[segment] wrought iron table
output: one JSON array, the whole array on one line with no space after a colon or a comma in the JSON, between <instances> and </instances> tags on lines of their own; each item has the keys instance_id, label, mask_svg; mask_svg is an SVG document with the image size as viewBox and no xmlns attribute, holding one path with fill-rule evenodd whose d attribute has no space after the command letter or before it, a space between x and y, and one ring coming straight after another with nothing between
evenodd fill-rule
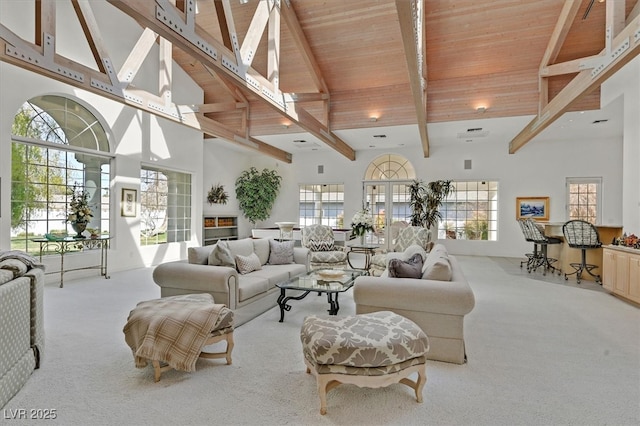
<instances>
[{"instance_id":1,"label":"wrought iron table","mask_svg":"<svg viewBox=\"0 0 640 426\"><path fill-rule=\"evenodd\" d=\"M368 244L356 244L348 246L349 250L347 253L347 261L350 268L355 269L362 269L365 273L365 274L369 275L369 270L370 266L371 256L375 254L376 250L380 248L380 245ZM351 262L350 255L355 253L364 254L364 267L360 268L354 267Z\"/></svg>"},{"instance_id":2,"label":"wrought iron table","mask_svg":"<svg viewBox=\"0 0 640 426\"><path fill-rule=\"evenodd\" d=\"M105 279L109 279L108 270L108 259L107 254L112 236L100 236L96 238L84 238L84 239L69 237L52 239L40 238L32 239L32 241L40 244L39 251L39 258L42 263L42 255L48 248L52 248L54 252L60 255L60 288L63 288L64 280L64 274L67 272L88 269L100 269L100 275L105 277ZM65 254L69 252L83 250L85 249L100 249L100 264L81 267L77 268L65 269L64 262ZM48 272L51 273L57 273L58 271Z\"/></svg>"},{"instance_id":3,"label":"wrought iron table","mask_svg":"<svg viewBox=\"0 0 640 426\"><path fill-rule=\"evenodd\" d=\"M327 294L327 300L330 306L328 311L330 315L336 315L339 309L338 294L344 292L352 287L356 278L364 274L363 270L353 270L345 269L341 275L328 277L320 275L322 271L312 271L294 278L288 281L276 285L281 291L277 301L280 308L281 316L279 322L283 322L285 311L291 311L291 306L286 302L292 299L295 300L300 300L307 296L310 292L317 292L319 295L323 293ZM286 296L286 290L298 290L305 291L301 295L295 296Z\"/></svg>"}]
</instances>

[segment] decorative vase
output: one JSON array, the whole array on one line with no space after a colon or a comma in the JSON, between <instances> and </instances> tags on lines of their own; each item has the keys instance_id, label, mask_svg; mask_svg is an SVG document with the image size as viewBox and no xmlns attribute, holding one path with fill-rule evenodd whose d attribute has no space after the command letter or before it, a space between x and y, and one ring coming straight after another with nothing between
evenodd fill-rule
<instances>
[{"instance_id":1,"label":"decorative vase","mask_svg":"<svg viewBox=\"0 0 640 426\"><path fill-rule=\"evenodd\" d=\"M86 238L82 234L85 230L87 226L87 223L81 223L75 222L71 224L71 225L73 229L77 234L73 237L76 238Z\"/></svg>"},{"instance_id":2,"label":"decorative vase","mask_svg":"<svg viewBox=\"0 0 640 426\"><path fill-rule=\"evenodd\" d=\"M364 245L365 241L365 234L361 234L363 235L360 235L360 244L363 245Z\"/></svg>"}]
</instances>

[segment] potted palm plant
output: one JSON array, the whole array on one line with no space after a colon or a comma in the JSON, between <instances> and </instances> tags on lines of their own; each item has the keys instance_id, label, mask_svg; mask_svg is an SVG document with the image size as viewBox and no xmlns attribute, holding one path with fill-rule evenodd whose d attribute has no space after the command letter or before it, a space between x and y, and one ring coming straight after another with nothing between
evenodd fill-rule
<instances>
[{"instance_id":1,"label":"potted palm plant","mask_svg":"<svg viewBox=\"0 0 640 426\"><path fill-rule=\"evenodd\" d=\"M451 180L437 180L426 184L420 180L415 180L408 185L410 196L410 206L411 212L410 221L412 226L420 226L429 229L442 218L439 209L446 197L455 191L454 187Z\"/></svg>"}]
</instances>

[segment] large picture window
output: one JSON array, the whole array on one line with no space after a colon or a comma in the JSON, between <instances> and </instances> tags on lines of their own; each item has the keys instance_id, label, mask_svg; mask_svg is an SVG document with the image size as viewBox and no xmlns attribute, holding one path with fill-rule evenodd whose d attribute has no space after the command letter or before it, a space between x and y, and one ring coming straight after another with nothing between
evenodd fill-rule
<instances>
[{"instance_id":1,"label":"large picture window","mask_svg":"<svg viewBox=\"0 0 640 426\"><path fill-rule=\"evenodd\" d=\"M191 174L145 166L141 170L141 196L140 200L141 228L140 241L142 245L163 244L161 243L187 241L191 240Z\"/></svg>"},{"instance_id":2,"label":"large picture window","mask_svg":"<svg viewBox=\"0 0 640 426\"><path fill-rule=\"evenodd\" d=\"M321 224L330 226L334 228L344 228L344 184L304 184L299 186L299 223L302 227L314 224Z\"/></svg>"},{"instance_id":3,"label":"large picture window","mask_svg":"<svg viewBox=\"0 0 640 426\"><path fill-rule=\"evenodd\" d=\"M443 239L486 240L497 241L498 217L498 182L490 181L460 181L453 183L455 190L444 202L440 209L442 219L439 223L438 238Z\"/></svg>"},{"instance_id":4,"label":"large picture window","mask_svg":"<svg viewBox=\"0 0 640 426\"><path fill-rule=\"evenodd\" d=\"M110 233L110 163L112 157L109 153L107 137L97 118L83 106L68 98L48 95L34 98L24 104L15 116L12 126L11 167L11 248L34 254L39 253L39 244L30 240L50 234L64 236L76 234L66 220L74 188L88 194L88 203L93 215L87 227L87 231L105 235Z\"/></svg>"}]
</instances>

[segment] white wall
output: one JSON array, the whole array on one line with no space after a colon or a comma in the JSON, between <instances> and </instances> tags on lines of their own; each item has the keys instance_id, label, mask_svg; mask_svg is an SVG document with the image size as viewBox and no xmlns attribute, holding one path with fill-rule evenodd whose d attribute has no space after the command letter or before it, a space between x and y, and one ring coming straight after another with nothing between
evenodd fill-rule
<instances>
[{"instance_id":1,"label":"white wall","mask_svg":"<svg viewBox=\"0 0 640 426\"><path fill-rule=\"evenodd\" d=\"M0 223L0 248L10 248L10 214L9 195L11 191L11 124L15 114L23 103L32 97L48 94L64 95L76 100L86 106L96 114L109 134L111 150L115 157L112 163L111 222L112 249L109 253L109 271L124 270L159 263L165 260L186 257L186 246L199 244L202 207L198 201L191 213L195 231L190 242L140 247L139 240L140 217L126 218L120 216L120 194L123 187L137 189L139 195L141 164L153 165L192 174L194 194L202 194L203 141L201 132L138 110L108 99L5 63L0 63L0 163L1 192L2 196ZM115 67L119 69L142 31L139 25L105 2L97 2L95 6L102 32ZM197 104L203 101L203 91L174 64L174 81L173 100L178 103ZM10 25L12 31L29 33L28 24L22 27L21 22L32 20L32 14L25 13L23 4L27 9L32 2L3 2L0 9L1 23ZM156 45L135 80L152 92L157 90L158 73ZM93 263L98 253L88 251L64 257L69 268ZM64 39L74 41L74 36L70 32L80 26L58 24L58 44ZM63 7L56 12L59 23L76 23L72 9ZM74 51L86 61L87 55L78 43L77 51L68 46L59 48L73 58ZM52 270L59 266L59 257L53 256L46 259ZM81 40L83 35L77 34L75 40Z\"/></svg>"},{"instance_id":2,"label":"white wall","mask_svg":"<svg viewBox=\"0 0 640 426\"><path fill-rule=\"evenodd\" d=\"M602 224L618 225L622 223L620 183L622 179L622 171L619 166L622 160L622 142L618 140L605 141L598 139L592 140L545 142L531 142L515 154L508 154L508 141L478 142L474 143L438 144L438 140L430 140L431 150L429 158L424 159L420 148L393 150L409 159L415 167L418 178L428 182L439 179L466 180L494 180L499 182L499 219L498 242L484 241L442 240L452 253L473 255L518 256L530 249L530 244L525 242L516 220L515 198L525 196L550 196L550 222L562 222L566 220L565 197L565 177L602 177L604 194ZM332 151L316 151L305 154L296 154L291 165L279 164L274 160L254 157L253 164L259 167L278 168L284 178L283 192L278 196L277 206L266 226L273 226L273 222L298 220L298 184L303 183L345 183L345 218L349 218L360 208L362 201L362 182L366 168L373 159L386 152L376 150L356 153L356 161L352 162ZM464 170L464 159L472 159L472 170ZM324 174L317 175L317 165L324 165Z\"/></svg>"},{"instance_id":3,"label":"white wall","mask_svg":"<svg viewBox=\"0 0 640 426\"><path fill-rule=\"evenodd\" d=\"M625 232L640 235L640 106L640 56L636 58L619 71L602 86L601 95L603 103L609 102L621 96L623 97L624 107L623 132L623 158L620 166L624 172L620 187L623 199L622 209L623 213L622 221L625 227Z\"/></svg>"}]
</instances>

